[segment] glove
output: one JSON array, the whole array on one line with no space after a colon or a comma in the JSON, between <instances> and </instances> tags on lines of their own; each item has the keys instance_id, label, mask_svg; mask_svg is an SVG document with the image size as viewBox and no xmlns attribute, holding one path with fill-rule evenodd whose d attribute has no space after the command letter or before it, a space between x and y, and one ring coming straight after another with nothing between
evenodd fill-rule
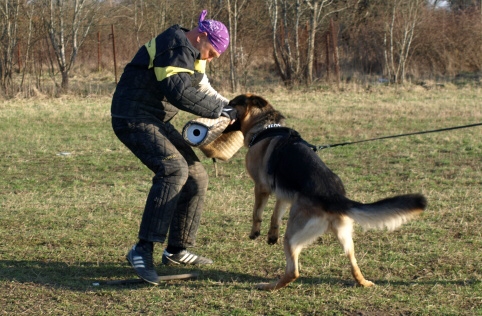
<instances>
[{"instance_id":1,"label":"glove","mask_svg":"<svg viewBox=\"0 0 482 316\"><path fill-rule=\"evenodd\" d=\"M236 109L228 105L227 105L222 109L221 116L223 116L228 118L232 121L237 119L237 113Z\"/></svg>"}]
</instances>

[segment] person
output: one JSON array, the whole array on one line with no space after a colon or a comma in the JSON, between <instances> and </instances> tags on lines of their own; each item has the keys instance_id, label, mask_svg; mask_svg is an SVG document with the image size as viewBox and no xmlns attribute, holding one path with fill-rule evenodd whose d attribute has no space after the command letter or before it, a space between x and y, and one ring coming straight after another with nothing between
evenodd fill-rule
<instances>
[{"instance_id":1,"label":"person","mask_svg":"<svg viewBox=\"0 0 482 316\"><path fill-rule=\"evenodd\" d=\"M205 73L206 63L220 56L229 45L229 32L222 22L205 19L207 11L203 10L199 18L198 26L190 30L177 25L172 26L140 48L132 60L126 66L114 93L111 106L112 128L119 140L144 164L155 173L147 198L138 234L138 241L127 254L127 259L141 279L152 284L158 284L158 277L153 260L154 243L163 243L167 240L167 245L162 256L162 264L212 264L212 260L192 253L186 249L194 246L208 184L207 173L193 150L171 123L172 118L181 110L208 118L217 118L222 115L230 118L233 124L236 116L235 110L228 106L228 100L212 88Z\"/></svg>"}]
</instances>

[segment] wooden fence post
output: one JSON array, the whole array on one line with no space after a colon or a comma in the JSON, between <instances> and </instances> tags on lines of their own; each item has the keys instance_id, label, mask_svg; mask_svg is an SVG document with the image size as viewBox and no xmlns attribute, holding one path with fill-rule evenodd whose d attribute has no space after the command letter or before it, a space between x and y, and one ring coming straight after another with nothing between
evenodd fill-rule
<instances>
[{"instance_id":1,"label":"wooden fence post","mask_svg":"<svg viewBox=\"0 0 482 316\"><path fill-rule=\"evenodd\" d=\"M101 51L100 44L101 46L100 35L100 31L98 31L97 34L97 51L98 71L99 73L101 70Z\"/></svg>"},{"instance_id":2,"label":"wooden fence post","mask_svg":"<svg viewBox=\"0 0 482 316\"><path fill-rule=\"evenodd\" d=\"M20 44L21 43L17 42L17 52L18 68L18 72L21 73L22 65L21 55L20 50Z\"/></svg>"},{"instance_id":3,"label":"wooden fence post","mask_svg":"<svg viewBox=\"0 0 482 316\"><path fill-rule=\"evenodd\" d=\"M331 80L330 79L330 47L330 31L326 32L326 71L327 81Z\"/></svg>"},{"instance_id":4,"label":"wooden fence post","mask_svg":"<svg viewBox=\"0 0 482 316\"><path fill-rule=\"evenodd\" d=\"M114 27L112 23L111 26L111 34L113 46L113 54L114 66L115 80L116 85L117 83L117 71L116 54L115 42Z\"/></svg>"},{"instance_id":5,"label":"wooden fence post","mask_svg":"<svg viewBox=\"0 0 482 316\"><path fill-rule=\"evenodd\" d=\"M333 19L330 19L330 28L332 40L332 45L334 58L335 76L336 82L337 80L337 84L339 87L340 79L340 73L339 60L337 44L337 34L335 30Z\"/></svg>"}]
</instances>

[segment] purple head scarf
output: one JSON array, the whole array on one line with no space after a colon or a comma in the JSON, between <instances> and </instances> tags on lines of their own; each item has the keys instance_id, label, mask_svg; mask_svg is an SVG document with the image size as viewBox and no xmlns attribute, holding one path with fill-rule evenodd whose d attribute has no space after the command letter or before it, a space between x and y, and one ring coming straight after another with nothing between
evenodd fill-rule
<instances>
[{"instance_id":1,"label":"purple head scarf","mask_svg":"<svg viewBox=\"0 0 482 316\"><path fill-rule=\"evenodd\" d=\"M229 33L225 25L221 22L213 20L205 20L205 16L207 15L207 10L203 10L199 18L198 28L200 32L206 32L208 35L208 40L219 54L221 54L227 49L229 42Z\"/></svg>"}]
</instances>

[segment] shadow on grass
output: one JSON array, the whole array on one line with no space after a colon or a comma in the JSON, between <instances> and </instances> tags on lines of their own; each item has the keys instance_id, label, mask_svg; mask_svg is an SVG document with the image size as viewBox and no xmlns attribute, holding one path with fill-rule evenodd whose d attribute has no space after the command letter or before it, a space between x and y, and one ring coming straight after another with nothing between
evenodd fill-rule
<instances>
[{"instance_id":1,"label":"shadow on grass","mask_svg":"<svg viewBox=\"0 0 482 316\"><path fill-rule=\"evenodd\" d=\"M0 260L0 282L9 282L30 283L79 291L98 288L108 288L128 289L152 286L146 283L134 283L114 285L103 285L99 287L94 287L92 283L119 280L131 280L138 277L128 263L117 263L107 264L103 263L83 262L72 264L60 262L24 261ZM156 269L159 275L163 275L184 274L194 272L198 274L197 281L207 281L223 284L233 284L237 287L242 288L248 287L244 283L252 283L262 281L259 277L241 273L233 273L212 269L208 266L199 267L187 266L168 266L158 265ZM186 285L186 281L180 280L162 282L161 284L181 284ZM202 287L206 286L195 282L189 282L189 287Z\"/></svg>"},{"instance_id":2,"label":"shadow on grass","mask_svg":"<svg viewBox=\"0 0 482 316\"><path fill-rule=\"evenodd\" d=\"M462 286L472 286L477 285L482 283L482 281L478 280L428 280L420 281L414 280L400 281L382 280L370 278L368 279L377 285L375 286L401 286L424 285L428 285L432 286L436 285L449 286L455 285ZM352 280L340 279L336 280L332 279L328 279L325 283L325 279L321 279L314 277L305 278L301 277L295 282L302 282L306 284L312 284L312 285L328 283L334 285L341 285L347 287L354 287L358 285ZM329 281L333 280L333 282Z\"/></svg>"},{"instance_id":3,"label":"shadow on grass","mask_svg":"<svg viewBox=\"0 0 482 316\"><path fill-rule=\"evenodd\" d=\"M91 289L98 288L93 286L93 282L102 282L114 280L125 280L138 278L128 263L122 264L117 263L107 264L100 264L88 262L72 264L57 262L23 261L0 260L0 281L30 283L79 291L83 291ZM194 272L198 273L198 281L210 281L210 283L227 285L239 289L252 289L258 282L273 282L274 278L265 278L254 275L236 272L230 272L214 269L209 266L200 267L184 266L176 267L159 265L156 269L159 275L183 274ZM378 286L408 286L416 284L423 285L446 285L473 286L481 283L481 280L431 280L389 281L372 279ZM327 277L301 277L294 283L299 283L315 285L327 284L348 287L354 287L354 281ZM101 288L131 289L152 286L146 283L137 283L135 284L109 285L102 285ZM176 280L164 282L173 286L180 283L186 286L186 281ZM205 287L206 285L195 282L189 282L189 287Z\"/></svg>"}]
</instances>

